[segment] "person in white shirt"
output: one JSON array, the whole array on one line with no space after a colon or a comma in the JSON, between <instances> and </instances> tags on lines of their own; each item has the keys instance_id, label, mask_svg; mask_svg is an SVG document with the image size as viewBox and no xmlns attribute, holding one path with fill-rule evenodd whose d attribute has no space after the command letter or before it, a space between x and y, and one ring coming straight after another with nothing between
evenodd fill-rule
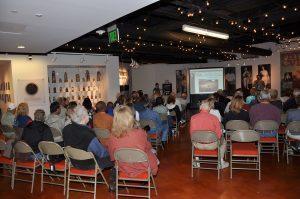
<instances>
[{"instance_id":1,"label":"person in white shirt","mask_svg":"<svg viewBox=\"0 0 300 199\"><path fill-rule=\"evenodd\" d=\"M209 97L211 98L208 98L209 105L211 108L209 113L216 116L218 119L220 123L222 120L221 114L220 114L219 110L215 109L214 108L215 99L213 97Z\"/></svg>"}]
</instances>

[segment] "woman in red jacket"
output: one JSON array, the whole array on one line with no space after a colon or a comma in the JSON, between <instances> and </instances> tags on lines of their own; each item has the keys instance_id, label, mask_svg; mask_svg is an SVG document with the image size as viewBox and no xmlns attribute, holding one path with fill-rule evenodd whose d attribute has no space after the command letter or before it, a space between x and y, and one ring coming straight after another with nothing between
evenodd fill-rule
<instances>
[{"instance_id":1,"label":"woman in red jacket","mask_svg":"<svg viewBox=\"0 0 300 199\"><path fill-rule=\"evenodd\" d=\"M130 148L139 149L143 151L147 154L152 174L156 176L158 169L158 159L152 151L152 147L150 143L147 139L147 135L145 131L139 128L138 127L137 123L134 118L131 108L122 105L115 108L114 115L113 125L112 130L112 135L109 141L109 150L110 156L112 161L114 161L114 152L121 148ZM124 163L119 163L119 170L125 173L130 177L134 177L146 171L147 171L148 165L145 163L130 164Z\"/></svg>"}]
</instances>

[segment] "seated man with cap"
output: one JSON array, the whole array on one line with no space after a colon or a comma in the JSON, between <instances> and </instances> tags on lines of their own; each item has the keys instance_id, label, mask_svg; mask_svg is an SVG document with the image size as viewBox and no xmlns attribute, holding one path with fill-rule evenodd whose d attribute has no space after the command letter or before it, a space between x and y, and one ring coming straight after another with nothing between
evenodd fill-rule
<instances>
[{"instance_id":1,"label":"seated man with cap","mask_svg":"<svg viewBox=\"0 0 300 199\"><path fill-rule=\"evenodd\" d=\"M16 108L15 104L11 103L8 106L7 111L8 112L4 113L2 118L1 119L1 124L3 127L6 126L12 129L15 121L15 116ZM13 131L4 131L3 133L6 138L14 138L15 136L15 132Z\"/></svg>"}]
</instances>

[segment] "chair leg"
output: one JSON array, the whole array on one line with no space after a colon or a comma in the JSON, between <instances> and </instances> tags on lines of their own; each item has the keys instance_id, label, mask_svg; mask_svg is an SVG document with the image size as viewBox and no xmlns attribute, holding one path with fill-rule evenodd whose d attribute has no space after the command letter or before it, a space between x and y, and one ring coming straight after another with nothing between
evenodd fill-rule
<instances>
[{"instance_id":1,"label":"chair leg","mask_svg":"<svg viewBox=\"0 0 300 199\"><path fill-rule=\"evenodd\" d=\"M156 195L158 195L157 189L156 186L153 175L151 173L151 177L152 181L155 191Z\"/></svg>"},{"instance_id":2,"label":"chair leg","mask_svg":"<svg viewBox=\"0 0 300 199\"><path fill-rule=\"evenodd\" d=\"M36 165L34 163L34 167L32 175L32 182L31 189L31 193L33 193L34 184L35 176Z\"/></svg>"},{"instance_id":3,"label":"chair leg","mask_svg":"<svg viewBox=\"0 0 300 199\"><path fill-rule=\"evenodd\" d=\"M69 194L70 188L69 190L70 182L70 166L69 168L67 182L67 191L66 189L67 193L67 197L65 198L69 199Z\"/></svg>"},{"instance_id":4,"label":"chair leg","mask_svg":"<svg viewBox=\"0 0 300 199\"><path fill-rule=\"evenodd\" d=\"M118 190L119 192L118 188L119 190L118 181L119 181L118 178L118 168L114 169L116 170L116 199L118 199Z\"/></svg>"},{"instance_id":5,"label":"chair leg","mask_svg":"<svg viewBox=\"0 0 300 199\"><path fill-rule=\"evenodd\" d=\"M97 181L97 173L96 172L98 171L95 171L95 175L94 178L95 176L94 187L94 199L96 199L96 195Z\"/></svg>"},{"instance_id":6,"label":"chair leg","mask_svg":"<svg viewBox=\"0 0 300 199\"><path fill-rule=\"evenodd\" d=\"M280 160L279 146L279 143L277 141L277 154L278 164Z\"/></svg>"},{"instance_id":7,"label":"chair leg","mask_svg":"<svg viewBox=\"0 0 300 199\"><path fill-rule=\"evenodd\" d=\"M151 179L149 176L148 181L148 198L150 199L151 197L151 180L149 179Z\"/></svg>"},{"instance_id":8,"label":"chair leg","mask_svg":"<svg viewBox=\"0 0 300 199\"><path fill-rule=\"evenodd\" d=\"M11 189L13 190L14 189L15 175L16 165L17 164L13 163L12 168L12 172L11 185Z\"/></svg>"},{"instance_id":9,"label":"chair leg","mask_svg":"<svg viewBox=\"0 0 300 199\"><path fill-rule=\"evenodd\" d=\"M41 193L43 191L43 187L44 173L44 167L42 164L41 178Z\"/></svg>"},{"instance_id":10,"label":"chair leg","mask_svg":"<svg viewBox=\"0 0 300 199\"><path fill-rule=\"evenodd\" d=\"M64 173L64 196L66 193L66 178L67 170L65 168Z\"/></svg>"}]
</instances>

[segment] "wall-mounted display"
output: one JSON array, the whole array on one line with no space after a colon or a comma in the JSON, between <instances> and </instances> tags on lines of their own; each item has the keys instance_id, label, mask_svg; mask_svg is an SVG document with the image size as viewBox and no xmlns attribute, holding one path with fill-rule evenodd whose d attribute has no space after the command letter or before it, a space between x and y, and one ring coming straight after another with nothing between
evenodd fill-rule
<instances>
[{"instance_id":1,"label":"wall-mounted display","mask_svg":"<svg viewBox=\"0 0 300 199\"><path fill-rule=\"evenodd\" d=\"M271 87L271 65L269 64L261 64L263 65L258 65L258 74L261 78L265 85L265 87L270 89Z\"/></svg>"},{"instance_id":2,"label":"wall-mounted display","mask_svg":"<svg viewBox=\"0 0 300 199\"><path fill-rule=\"evenodd\" d=\"M252 66L241 66L241 87L242 89L245 93L249 92L249 91L252 87L253 83L251 82L253 81L252 78Z\"/></svg>"},{"instance_id":3,"label":"wall-mounted display","mask_svg":"<svg viewBox=\"0 0 300 199\"><path fill-rule=\"evenodd\" d=\"M105 66L48 66L48 75L53 80L49 84L49 98L50 102L55 101L59 97L66 97L70 99L68 100L75 101L81 104L83 99L86 97L90 98L93 104L97 103L99 100L103 100L101 97L104 91L104 87L103 74L105 74ZM63 82L58 81L52 82L57 79L62 79ZM52 77L54 73L55 77Z\"/></svg>"},{"instance_id":4,"label":"wall-mounted display","mask_svg":"<svg viewBox=\"0 0 300 199\"><path fill-rule=\"evenodd\" d=\"M26 102L30 105L44 105L46 101L45 100L45 94L44 79L18 79L18 89L17 91L19 95L18 96L18 102ZM51 74L52 76L52 71Z\"/></svg>"},{"instance_id":5,"label":"wall-mounted display","mask_svg":"<svg viewBox=\"0 0 300 199\"><path fill-rule=\"evenodd\" d=\"M293 50L295 51L291 51L281 52L280 56L281 62L281 96L285 95L288 91L295 89L300 89L300 50Z\"/></svg>"},{"instance_id":6,"label":"wall-mounted display","mask_svg":"<svg viewBox=\"0 0 300 199\"><path fill-rule=\"evenodd\" d=\"M225 82L225 90L226 90L228 95L231 96L233 96L236 89L236 74L235 67L226 67L224 71L225 75L224 74Z\"/></svg>"}]
</instances>

